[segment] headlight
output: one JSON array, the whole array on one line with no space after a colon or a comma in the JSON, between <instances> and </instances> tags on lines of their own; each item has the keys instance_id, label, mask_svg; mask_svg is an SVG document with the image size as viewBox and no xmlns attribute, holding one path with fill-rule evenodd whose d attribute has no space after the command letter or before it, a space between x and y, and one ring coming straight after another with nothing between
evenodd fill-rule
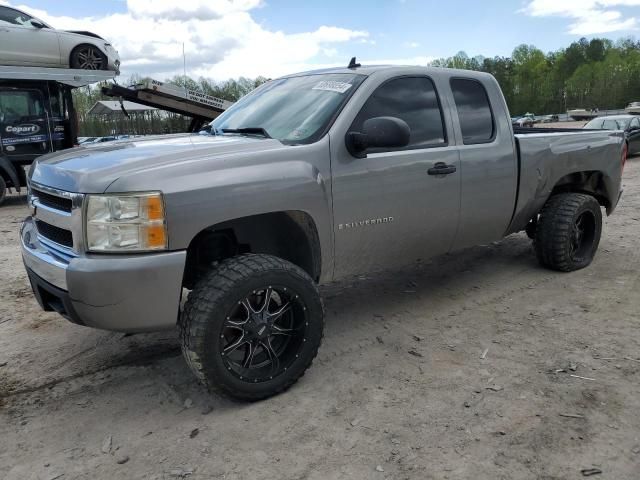
<instances>
[{"instance_id":1,"label":"headlight","mask_svg":"<svg viewBox=\"0 0 640 480\"><path fill-rule=\"evenodd\" d=\"M126 195L88 195L85 216L86 245L89 251L111 252L128 251L144 251L163 250L167 248L167 236L162 193L145 193Z\"/></svg>"}]
</instances>

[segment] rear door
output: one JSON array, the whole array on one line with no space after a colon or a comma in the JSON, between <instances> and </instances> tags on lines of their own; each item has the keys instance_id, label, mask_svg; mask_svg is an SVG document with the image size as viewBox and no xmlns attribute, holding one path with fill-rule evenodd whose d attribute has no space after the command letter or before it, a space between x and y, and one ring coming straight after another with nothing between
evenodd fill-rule
<instances>
[{"instance_id":1,"label":"rear door","mask_svg":"<svg viewBox=\"0 0 640 480\"><path fill-rule=\"evenodd\" d=\"M32 17L17 10L0 5L0 64L32 66L59 66L61 62L58 35L56 31L48 27L36 28L31 23Z\"/></svg>"},{"instance_id":2,"label":"rear door","mask_svg":"<svg viewBox=\"0 0 640 480\"><path fill-rule=\"evenodd\" d=\"M461 248L493 241L500 239L505 233L513 215L517 191L517 165L514 139L505 102L496 101L503 98L497 82L484 76L482 81L474 78L452 77L449 82L454 101L452 112L457 119L456 126L461 169L461 195L460 224L454 248ZM496 99L493 105L489 99Z\"/></svg>"},{"instance_id":3,"label":"rear door","mask_svg":"<svg viewBox=\"0 0 640 480\"><path fill-rule=\"evenodd\" d=\"M38 156L51 151L51 143L50 127L43 93L37 89L32 89L0 87L0 145L5 156L18 158L20 160L29 161L34 159Z\"/></svg>"},{"instance_id":4,"label":"rear door","mask_svg":"<svg viewBox=\"0 0 640 480\"><path fill-rule=\"evenodd\" d=\"M404 76L389 79L372 91L347 131L362 131L362 124L369 118L391 116L405 120L411 129L411 139L408 147L368 150L366 158L356 158L350 155L344 146L344 132L338 137L332 137L332 188L334 204L336 276L395 266L448 251L453 241L458 223L460 186L458 149L450 146L439 96L432 78L425 76ZM449 173L439 175L430 173L437 165L449 166Z\"/></svg>"}]
</instances>

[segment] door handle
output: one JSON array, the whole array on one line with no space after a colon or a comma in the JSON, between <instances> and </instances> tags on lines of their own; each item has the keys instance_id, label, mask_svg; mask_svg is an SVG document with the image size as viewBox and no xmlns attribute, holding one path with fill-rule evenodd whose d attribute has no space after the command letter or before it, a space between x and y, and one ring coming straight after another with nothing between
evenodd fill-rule
<instances>
[{"instance_id":1,"label":"door handle","mask_svg":"<svg viewBox=\"0 0 640 480\"><path fill-rule=\"evenodd\" d=\"M448 165L443 162L437 162L432 168L428 169L428 175L446 175L454 173L458 169L453 165Z\"/></svg>"}]
</instances>

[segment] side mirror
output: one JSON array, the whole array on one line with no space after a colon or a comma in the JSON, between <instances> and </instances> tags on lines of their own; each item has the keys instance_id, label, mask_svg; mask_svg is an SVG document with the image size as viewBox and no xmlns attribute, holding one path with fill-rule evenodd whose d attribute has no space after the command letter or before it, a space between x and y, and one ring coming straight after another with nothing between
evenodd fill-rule
<instances>
[{"instance_id":1,"label":"side mirror","mask_svg":"<svg viewBox=\"0 0 640 480\"><path fill-rule=\"evenodd\" d=\"M354 156L358 158L366 158L366 149L373 148L397 148L407 146L410 140L410 129L407 123L401 119L394 117L376 117L367 120L363 123L362 132L348 132L346 136L346 145L349 152Z\"/></svg>"},{"instance_id":2,"label":"side mirror","mask_svg":"<svg viewBox=\"0 0 640 480\"><path fill-rule=\"evenodd\" d=\"M46 28L46 25L39 21L35 19L30 20L30 24L34 27L38 29L41 29Z\"/></svg>"}]
</instances>

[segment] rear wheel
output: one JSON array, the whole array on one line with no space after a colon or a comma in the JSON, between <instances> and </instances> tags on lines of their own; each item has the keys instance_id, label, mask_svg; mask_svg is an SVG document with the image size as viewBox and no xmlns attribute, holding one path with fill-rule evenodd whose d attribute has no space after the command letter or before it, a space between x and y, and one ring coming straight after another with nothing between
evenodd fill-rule
<instances>
[{"instance_id":1,"label":"rear wheel","mask_svg":"<svg viewBox=\"0 0 640 480\"><path fill-rule=\"evenodd\" d=\"M586 267L592 262L599 244L602 228L602 216L600 206L597 200L590 195L577 193L565 193L552 196L541 211L536 230L535 241L535 247L538 260L542 265L552 269L566 272L580 269Z\"/></svg>"},{"instance_id":2,"label":"rear wheel","mask_svg":"<svg viewBox=\"0 0 640 480\"><path fill-rule=\"evenodd\" d=\"M70 64L72 69L101 70L107 70L107 58L97 47L90 45L80 45L73 50L70 57Z\"/></svg>"},{"instance_id":3,"label":"rear wheel","mask_svg":"<svg viewBox=\"0 0 640 480\"><path fill-rule=\"evenodd\" d=\"M260 400L284 391L296 382L311 364L316 355L321 342L323 330L323 308L316 285L302 269L284 260L269 255L243 255L222 261L197 283L188 298L180 324L183 353L191 369L205 385L242 400Z\"/></svg>"}]
</instances>

